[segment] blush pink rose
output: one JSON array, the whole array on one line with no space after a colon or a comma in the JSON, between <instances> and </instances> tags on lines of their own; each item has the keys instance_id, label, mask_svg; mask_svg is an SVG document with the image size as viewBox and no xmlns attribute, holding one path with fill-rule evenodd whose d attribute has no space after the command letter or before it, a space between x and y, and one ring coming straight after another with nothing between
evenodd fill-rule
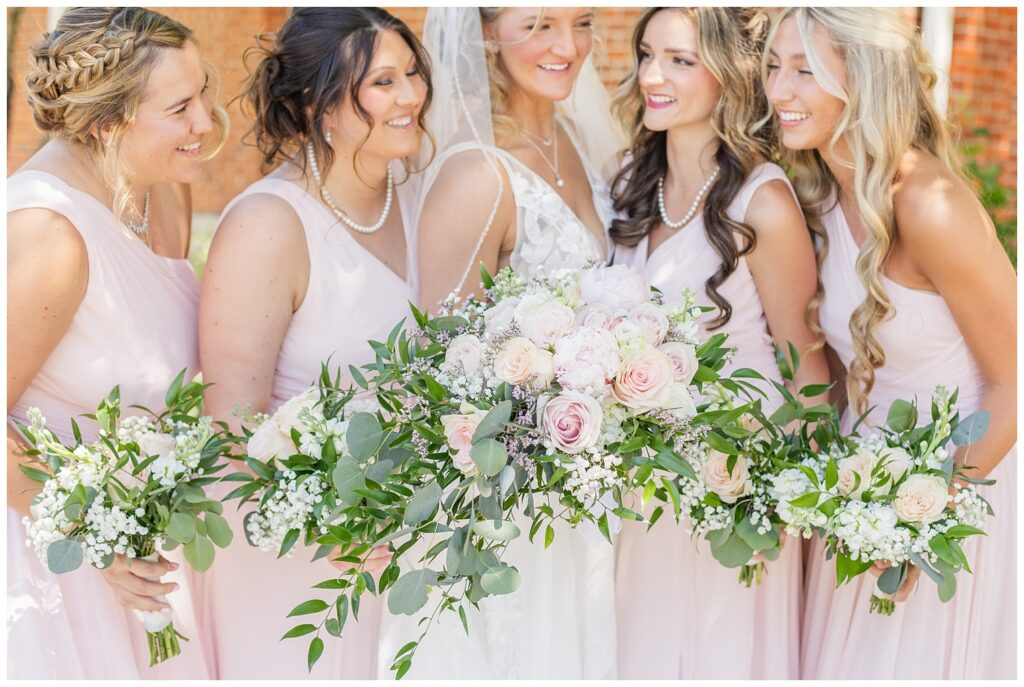
<instances>
[{"instance_id":1,"label":"blush pink rose","mask_svg":"<svg viewBox=\"0 0 1024 687\"><path fill-rule=\"evenodd\" d=\"M699 366L698 360L694 346L680 342L668 342L659 346L659 350L664 351L672 363L674 372L674 382L688 385L692 380Z\"/></svg>"},{"instance_id":2,"label":"blush pink rose","mask_svg":"<svg viewBox=\"0 0 1024 687\"><path fill-rule=\"evenodd\" d=\"M634 307L630 313L629 317L644 333L650 345L657 346L662 343L669 330L669 320L658 305L652 302L645 302Z\"/></svg>"},{"instance_id":3,"label":"blush pink rose","mask_svg":"<svg viewBox=\"0 0 1024 687\"><path fill-rule=\"evenodd\" d=\"M517 310L516 317L523 335L539 346L549 346L572 329L575 317L573 310L564 304L553 300L537 304L521 303Z\"/></svg>"},{"instance_id":4,"label":"blush pink rose","mask_svg":"<svg viewBox=\"0 0 1024 687\"><path fill-rule=\"evenodd\" d=\"M600 403L591 396L571 390L567 390L548 400L540 409L539 424L556 447L570 454L576 454L596 444L600 435L603 413Z\"/></svg>"},{"instance_id":5,"label":"blush pink rose","mask_svg":"<svg viewBox=\"0 0 1024 687\"><path fill-rule=\"evenodd\" d=\"M613 382L613 394L618 401L627 407L636 410L649 410L664 407L669 398L670 388L674 378L672 362L666 354L658 349L648 348L625 360Z\"/></svg>"},{"instance_id":6,"label":"blush pink rose","mask_svg":"<svg viewBox=\"0 0 1024 687\"><path fill-rule=\"evenodd\" d=\"M441 420L444 427L444 432L450 449L454 452L453 463L466 475L476 475L477 468L470 455L472 447L472 438L477 428L487 413L467 403L463 403L460 408L460 414L454 414L443 416Z\"/></svg>"},{"instance_id":7,"label":"blush pink rose","mask_svg":"<svg viewBox=\"0 0 1024 687\"><path fill-rule=\"evenodd\" d=\"M504 381L515 385L528 384L535 389L543 389L549 386L554 377L551 352L538 348L532 341L524 337L515 337L505 343L494 359L494 375Z\"/></svg>"}]
</instances>

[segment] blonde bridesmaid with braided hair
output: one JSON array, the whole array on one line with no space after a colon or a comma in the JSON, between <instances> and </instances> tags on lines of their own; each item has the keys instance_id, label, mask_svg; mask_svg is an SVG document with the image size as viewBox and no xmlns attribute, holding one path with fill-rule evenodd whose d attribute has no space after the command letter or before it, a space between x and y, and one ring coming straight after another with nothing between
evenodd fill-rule
<instances>
[{"instance_id":1,"label":"blonde bridesmaid with braided hair","mask_svg":"<svg viewBox=\"0 0 1024 687\"><path fill-rule=\"evenodd\" d=\"M876 580L864 575L836 589L834 561L825 560L820 542L813 545L807 573L801 677L819 679L1008 679L1016 674L1016 424L1016 276L981 203L959 172L949 131L934 102L935 71L915 31L898 9L796 8L775 16L763 62L772 117L809 222L828 235L828 248L820 270L825 294L820 310L824 335L846 370L845 387L849 407L844 416L844 428L868 410L867 427L883 423L893 400L916 398L926 408L936 385L958 390L961 417L983 408L992 414L988 431L979 442L954 454L956 464L974 466L969 477L995 479L997 484L979 488L996 513L984 526L986 537L975 537L963 547L974 573L958 575L956 596L943 605L930 583L916 590L917 567L897 595L892 617L867 613Z\"/></svg>"},{"instance_id":2,"label":"blonde bridesmaid with braided hair","mask_svg":"<svg viewBox=\"0 0 1024 687\"><path fill-rule=\"evenodd\" d=\"M181 369L198 372L197 319L199 283L187 260L191 211L189 186L198 176L203 161L216 154L226 134L226 116L211 100L207 72L190 29L159 13L139 8L76 8L66 12L54 28L33 45L26 84L36 123L51 139L7 181L8 425L7 678L66 679L210 678L213 672L192 610L193 577L164 557L153 563L119 556L103 571L87 566L57 578L26 547L22 520L39 488L18 470L26 444L13 423L27 424L27 408L40 407L53 431L65 441L72 441L71 418L76 418L87 441L95 437L96 425L78 416L94 411L113 386L120 385L122 404L160 408L167 387ZM150 669L146 634L131 610L156 611L173 608L175 626L191 639L174 659Z\"/></svg>"}]
</instances>

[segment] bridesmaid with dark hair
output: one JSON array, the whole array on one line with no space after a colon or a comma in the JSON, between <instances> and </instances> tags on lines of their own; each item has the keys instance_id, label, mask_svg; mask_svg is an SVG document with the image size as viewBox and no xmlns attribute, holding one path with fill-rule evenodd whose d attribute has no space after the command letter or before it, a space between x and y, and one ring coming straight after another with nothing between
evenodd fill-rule
<instances>
[{"instance_id":1,"label":"bridesmaid with dark hair","mask_svg":"<svg viewBox=\"0 0 1024 687\"><path fill-rule=\"evenodd\" d=\"M224 211L211 246L200 302L200 358L205 381L213 384L205 395L209 414L228 419L235 407L270 413L315 382L325 360L339 367L346 382L349 366L373 361L367 339L383 339L416 298L409 283L412 260L409 251L412 212L407 158L419 152L423 117L430 100L429 63L417 39L403 23L380 8L296 8L278 33L261 41L258 62L243 99L256 116L253 131L267 176L248 187ZM358 622L349 617L342 640L324 634L326 650L312 671L307 673L307 638L278 640L295 623L285 617L294 606L317 593L310 586L335 574L328 559L309 562L314 552L299 545L289 558L251 548L240 535L207 576L204 621L210 625L219 678L370 678L375 675L380 603L372 594L364 595ZM381 546L368 554L362 568L375 573L387 564L391 556ZM242 532L242 513L230 507L236 531Z\"/></svg>"}]
</instances>

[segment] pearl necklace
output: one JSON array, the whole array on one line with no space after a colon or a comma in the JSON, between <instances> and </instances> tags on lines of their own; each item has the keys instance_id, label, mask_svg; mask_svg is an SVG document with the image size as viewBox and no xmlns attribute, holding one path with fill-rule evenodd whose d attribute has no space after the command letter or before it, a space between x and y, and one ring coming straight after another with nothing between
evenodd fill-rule
<instances>
[{"instance_id":1,"label":"pearl necklace","mask_svg":"<svg viewBox=\"0 0 1024 687\"><path fill-rule=\"evenodd\" d=\"M124 222L127 227L138 236L142 236L147 234L149 226L150 210L150 191L147 191L144 202L144 207L142 221L139 225L127 219Z\"/></svg>"},{"instance_id":2,"label":"pearl necklace","mask_svg":"<svg viewBox=\"0 0 1024 687\"><path fill-rule=\"evenodd\" d=\"M312 142L307 142L306 148L307 160L316 184L325 203L338 219L357 232L365 234L373 234L380 230L386 221L391 209L393 198L393 178L390 165L387 170L385 203L380 216L375 224L368 226L358 224L336 206L327 189L323 184L320 171L317 163Z\"/></svg>"},{"instance_id":3,"label":"pearl necklace","mask_svg":"<svg viewBox=\"0 0 1024 687\"><path fill-rule=\"evenodd\" d=\"M543 161L553 173L555 177L557 187L562 189L565 185L564 180L558 171L558 156L557 133L553 128L552 133L553 153L554 165L549 161L543 151L528 137L523 138L527 143L537 151ZM528 134L524 128L521 133Z\"/></svg>"},{"instance_id":4,"label":"pearl necklace","mask_svg":"<svg viewBox=\"0 0 1024 687\"><path fill-rule=\"evenodd\" d=\"M688 211L680 221L674 222L669 219L666 209L664 190L664 176L660 177L658 183L657 199L660 215L663 222L666 226L672 229L678 229L688 224L696 213L703 198L717 177L720 168L716 167L706 180L693 201Z\"/></svg>"}]
</instances>

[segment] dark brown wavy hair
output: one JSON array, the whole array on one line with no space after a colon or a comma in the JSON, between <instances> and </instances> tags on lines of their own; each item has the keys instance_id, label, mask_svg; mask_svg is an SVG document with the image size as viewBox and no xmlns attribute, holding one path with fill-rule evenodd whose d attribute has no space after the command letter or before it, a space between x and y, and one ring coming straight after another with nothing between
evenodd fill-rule
<instances>
[{"instance_id":1,"label":"dark brown wavy hair","mask_svg":"<svg viewBox=\"0 0 1024 687\"><path fill-rule=\"evenodd\" d=\"M639 19L632 37L634 63L631 71L619 86L614 105L617 114L631 132L630 156L614 180L612 197L616 211L625 218L613 220L610 234L616 242L633 247L661 222L656 200L658 181L668 170L666 131L651 131L643 126L644 104L639 85L640 44L648 24L659 11L680 11L693 22L697 32L697 50L701 60L721 85L722 94L711 115L711 120L720 142L714 157L720 172L705 201L703 216L707 238L721 259L721 266L706 282L706 292L720 312L708 327L719 328L731 319L732 306L717 290L738 267L739 258L754 250L757 236L751 226L728 218L726 212L755 166L769 158L770 152L766 134L753 134L753 126L767 111L767 102L760 84L759 55L760 30L752 31L755 14L740 8L648 8ZM741 236L742 245L738 248L733 234Z\"/></svg>"},{"instance_id":2,"label":"dark brown wavy hair","mask_svg":"<svg viewBox=\"0 0 1024 687\"><path fill-rule=\"evenodd\" d=\"M384 31L391 30L399 34L414 54L417 69L427 84L426 98L418 117L419 126L429 136L424 121L432 96L430 60L423 46L406 24L383 9L375 7L309 7L295 9L278 32L257 36L257 45L245 51L245 60L256 54L260 58L241 95L244 111L253 110L254 125L247 135L255 137L255 144L262 154L261 172L266 174L276 163L291 158L307 141L311 141L325 178L334 162L333 149L326 143L322 122L323 115L341 103L348 94L357 114L372 129L375 121L359 102L358 95ZM356 157L365 143L365 138L356 151ZM304 169L306 159L300 156Z\"/></svg>"}]
</instances>

